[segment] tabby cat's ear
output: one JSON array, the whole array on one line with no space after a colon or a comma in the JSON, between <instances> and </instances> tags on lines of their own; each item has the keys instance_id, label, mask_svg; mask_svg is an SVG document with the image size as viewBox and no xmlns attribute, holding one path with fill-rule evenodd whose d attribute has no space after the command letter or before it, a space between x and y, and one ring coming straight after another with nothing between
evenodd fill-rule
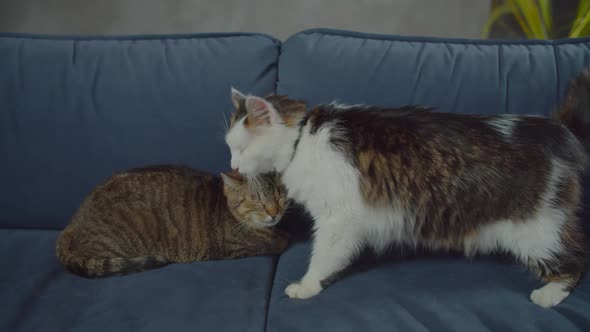
<instances>
[{"instance_id":1,"label":"tabby cat's ear","mask_svg":"<svg viewBox=\"0 0 590 332\"><path fill-rule=\"evenodd\" d=\"M233 87L231 87L231 98L236 110L240 110L240 103L244 102L246 98L246 96L242 93Z\"/></svg>"},{"instance_id":2,"label":"tabby cat's ear","mask_svg":"<svg viewBox=\"0 0 590 332\"><path fill-rule=\"evenodd\" d=\"M279 122L279 115L271 103L262 98L254 96L247 96L245 102L246 109L248 114L248 119L253 121L255 125L269 125L273 123Z\"/></svg>"},{"instance_id":3,"label":"tabby cat's ear","mask_svg":"<svg viewBox=\"0 0 590 332\"><path fill-rule=\"evenodd\" d=\"M231 187L235 187L240 186L245 182L245 178L237 172L236 171L233 171L229 172L222 172L221 175L223 181L226 186Z\"/></svg>"}]
</instances>

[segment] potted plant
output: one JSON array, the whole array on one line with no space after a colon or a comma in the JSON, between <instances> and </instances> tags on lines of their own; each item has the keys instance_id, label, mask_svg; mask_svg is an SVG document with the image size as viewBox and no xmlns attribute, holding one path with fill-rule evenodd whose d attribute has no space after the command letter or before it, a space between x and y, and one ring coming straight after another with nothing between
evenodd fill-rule
<instances>
[{"instance_id":1,"label":"potted plant","mask_svg":"<svg viewBox=\"0 0 590 332\"><path fill-rule=\"evenodd\" d=\"M590 36L590 0L581 0L577 1L565 0L554 1L548 0L497 0L492 2L492 8L489 18L482 31L482 38L512 38L545 39L572 38Z\"/></svg>"}]
</instances>

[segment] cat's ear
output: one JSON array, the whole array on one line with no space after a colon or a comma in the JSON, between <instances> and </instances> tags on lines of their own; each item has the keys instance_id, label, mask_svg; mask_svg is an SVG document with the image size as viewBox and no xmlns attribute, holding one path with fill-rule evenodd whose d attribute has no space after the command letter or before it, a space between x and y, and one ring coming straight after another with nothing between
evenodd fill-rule
<instances>
[{"instance_id":1,"label":"cat's ear","mask_svg":"<svg viewBox=\"0 0 590 332\"><path fill-rule=\"evenodd\" d=\"M254 96L247 96L245 101L245 105L247 112L249 121L252 120L255 125L263 126L278 122L279 118L279 114L272 104L262 98Z\"/></svg>"},{"instance_id":2,"label":"cat's ear","mask_svg":"<svg viewBox=\"0 0 590 332\"><path fill-rule=\"evenodd\" d=\"M245 95L236 89L232 86L231 89L231 98L236 110L240 110L240 104L245 101L246 97Z\"/></svg>"},{"instance_id":3,"label":"cat's ear","mask_svg":"<svg viewBox=\"0 0 590 332\"><path fill-rule=\"evenodd\" d=\"M221 176L223 181L226 186L231 187L235 187L240 186L245 182L245 178L237 172L236 171L232 171L230 172L225 172L221 173Z\"/></svg>"}]
</instances>

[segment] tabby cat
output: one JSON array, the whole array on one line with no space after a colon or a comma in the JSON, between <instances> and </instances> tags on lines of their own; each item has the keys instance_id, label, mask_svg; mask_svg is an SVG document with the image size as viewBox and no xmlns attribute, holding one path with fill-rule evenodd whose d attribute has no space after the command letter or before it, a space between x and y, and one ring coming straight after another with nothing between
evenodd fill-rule
<instances>
[{"instance_id":1,"label":"tabby cat","mask_svg":"<svg viewBox=\"0 0 590 332\"><path fill-rule=\"evenodd\" d=\"M286 247L288 242L286 234L273 228L280 219L287 206L284 188L277 173L268 173L248 181L235 173L223 173L220 177L181 166L163 165L134 169L116 174L95 189L83 202L69 224L58 237L56 249L58 258L64 267L73 273L87 277L98 277L126 274L159 267L172 263L227 259L259 255L273 255L281 253Z\"/></svg>"},{"instance_id":2,"label":"tabby cat","mask_svg":"<svg viewBox=\"0 0 590 332\"><path fill-rule=\"evenodd\" d=\"M314 219L314 238L312 254L308 270L301 280L288 286L284 292L291 298L306 298L316 295L334 279L366 245L378 252L393 245L463 251L468 257L478 253L507 252L535 272L548 284L531 293L531 300L541 307L552 307L565 299L580 280L584 267L584 237L577 211L580 205L582 173L587 164L590 133L590 72L584 72L570 84L563 104L553 117L503 115L489 116L436 112L424 107L389 108L373 106L320 105L309 112L304 102L283 96L246 96L232 89L232 99L236 107L226 139L231 151L233 169L251 176L270 171L280 172L290 198L302 203Z\"/></svg>"}]
</instances>

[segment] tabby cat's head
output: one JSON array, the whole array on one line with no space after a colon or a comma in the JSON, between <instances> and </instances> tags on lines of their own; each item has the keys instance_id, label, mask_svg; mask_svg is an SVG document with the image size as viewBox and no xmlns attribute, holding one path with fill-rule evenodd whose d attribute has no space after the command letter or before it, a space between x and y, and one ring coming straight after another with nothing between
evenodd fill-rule
<instances>
[{"instance_id":1,"label":"tabby cat's head","mask_svg":"<svg viewBox=\"0 0 590 332\"><path fill-rule=\"evenodd\" d=\"M280 176L276 173L270 173L262 174L254 178L247 179L236 172L221 173L224 184L224 193L227 199L229 209L233 216L239 221L255 228L267 227L271 227L277 224L280 220L287 206L286 191L280 180Z\"/></svg>"}]
</instances>

